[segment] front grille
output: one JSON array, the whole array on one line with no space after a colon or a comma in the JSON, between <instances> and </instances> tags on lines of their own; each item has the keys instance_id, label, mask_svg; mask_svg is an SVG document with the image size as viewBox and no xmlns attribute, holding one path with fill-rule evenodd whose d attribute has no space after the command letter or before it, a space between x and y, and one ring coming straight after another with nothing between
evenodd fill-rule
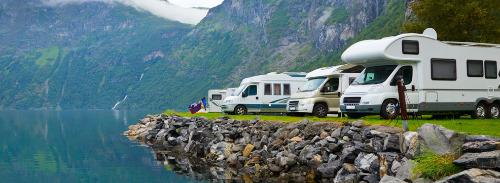
<instances>
[{"instance_id":1,"label":"front grille","mask_svg":"<svg viewBox=\"0 0 500 183\"><path fill-rule=\"evenodd\" d=\"M353 104L352 103L356 104L360 103L361 97L345 97L343 101L343 103L349 103Z\"/></svg>"},{"instance_id":2,"label":"front grille","mask_svg":"<svg viewBox=\"0 0 500 183\"><path fill-rule=\"evenodd\" d=\"M297 101L289 101L289 105L288 103L289 107L296 107L294 108L298 107L298 103L300 102Z\"/></svg>"}]
</instances>

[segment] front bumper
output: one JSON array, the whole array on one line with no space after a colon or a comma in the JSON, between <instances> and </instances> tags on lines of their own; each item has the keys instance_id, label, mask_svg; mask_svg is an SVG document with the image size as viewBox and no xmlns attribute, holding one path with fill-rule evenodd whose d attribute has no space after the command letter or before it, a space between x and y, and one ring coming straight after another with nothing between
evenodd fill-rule
<instances>
[{"instance_id":1,"label":"front bumper","mask_svg":"<svg viewBox=\"0 0 500 183\"><path fill-rule=\"evenodd\" d=\"M357 105L359 104L353 105L349 105L342 104L344 105L340 105L340 109L342 113L351 113L370 114L379 114L380 112L381 105Z\"/></svg>"},{"instance_id":2,"label":"front bumper","mask_svg":"<svg viewBox=\"0 0 500 183\"><path fill-rule=\"evenodd\" d=\"M225 105L221 105L221 107L222 111L227 113L230 112L234 112L234 109L236 105L228 104L223 104Z\"/></svg>"},{"instance_id":3,"label":"front bumper","mask_svg":"<svg viewBox=\"0 0 500 183\"><path fill-rule=\"evenodd\" d=\"M290 101L288 105L287 106L287 110L288 112L297 113L312 113L314 105L313 103L307 103L302 100L297 100L293 101ZM290 104L293 103L295 104Z\"/></svg>"}]
</instances>

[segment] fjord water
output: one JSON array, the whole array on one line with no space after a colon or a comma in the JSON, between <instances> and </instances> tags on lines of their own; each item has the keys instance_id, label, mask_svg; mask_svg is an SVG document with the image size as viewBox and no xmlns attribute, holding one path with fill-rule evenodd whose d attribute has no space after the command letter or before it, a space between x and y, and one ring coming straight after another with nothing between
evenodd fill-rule
<instances>
[{"instance_id":1,"label":"fjord water","mask_svg":"<svg viewBox=\"0 0 500 183\"><path fill-rule=\"evenodd\" d=\"M0 182L199 182L188 177L175 174L156 161L150 149L133 142L122 135L129 125L136 122L148 112L112 111L0 111Z\"/></svg>"}]
</instances>

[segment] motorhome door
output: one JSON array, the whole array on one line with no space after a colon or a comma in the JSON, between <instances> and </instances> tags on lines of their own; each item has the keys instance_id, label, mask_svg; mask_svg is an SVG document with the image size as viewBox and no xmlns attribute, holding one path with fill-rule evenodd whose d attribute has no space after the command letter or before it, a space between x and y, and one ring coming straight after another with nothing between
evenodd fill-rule
<instances>
[{"instance_id":1,"label":"motorhome door","mask_svg":"<svg viewBox=\"0 0 500 183\"><path fill-rule=\"evenodd\" d=\"M320 91L322 96L325 100L328 106L330 112L331 111L339 111L340 99L339 95L339 91L340 79L337 77L333 78L329 78L325 83L321 89Z\"/></svg>"},{"instance_id":2,"label":"motorhome door","mask_svg":"<svg viewBox=\"0 0 500 183\"><path fill-rule=\"evenodd\" d=\"M259 97L258 89L257 84L250 84L242 93L242 105L246 105L244 106L246 107L248 112L260 112L260 107L262 103Z\"/></svg>"},{"instance_id":3,"label":"motorhome door","mask_svg":"<svg viewBox=\"0 0 500 183\"><path fill-rule=\"evenodd\" d=\"M411 65L408 65L400 67L396 74L394 75L393 79L390 84L394 86L394 90L397 91L397 90L396 84L397 78L402 77L404 81L404 84L406 88L405 97L406 95L407 111L410 112L418 112L418 94L416 84L417 83L415 75L416 74L415 69L415 67Z\"/></svg>"}]
</instances>

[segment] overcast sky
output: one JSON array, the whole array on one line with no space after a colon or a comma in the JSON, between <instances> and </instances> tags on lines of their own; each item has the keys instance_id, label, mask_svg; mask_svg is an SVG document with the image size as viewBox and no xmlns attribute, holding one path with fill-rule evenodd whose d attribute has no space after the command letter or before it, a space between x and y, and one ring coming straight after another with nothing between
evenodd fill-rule
<instances>
[{"instance_id":1,"label":"overcast sky","mask_svg":"<svg viewBox=\"0 0 500 183\"><path fill-rule=\"evenodd\" d=\"M50 6L63 6L69 4L92 2L120 3L126 5L134 7L139 10L149 12L155 15L166 19L173 20L188 24L196 24L202 20L207 14L209 10L203 9L198 9L195 7L210 8L215 7L223 2L223 0L168 0L168 2L165 0L42 0L43 3Z\"/></svg>"}]
</instances>

